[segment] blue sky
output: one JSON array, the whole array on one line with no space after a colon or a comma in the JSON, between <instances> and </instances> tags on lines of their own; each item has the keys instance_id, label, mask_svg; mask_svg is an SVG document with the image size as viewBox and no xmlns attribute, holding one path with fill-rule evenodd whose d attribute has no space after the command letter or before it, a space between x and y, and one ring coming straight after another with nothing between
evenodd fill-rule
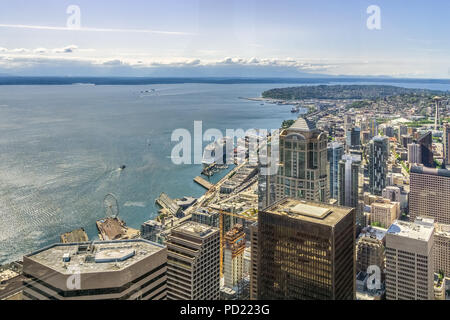
<instances>
[{"instance_id":1,"label":"blue sky","mask_svg":"<svg viewBox=\"0 0 450 320\"><path fill-rule=\"evenodd\" d=\"M261 1L251 0L232 1L212 0L132 0L126 1L84 0L80 1L44 0L29 1L19 0L0 0L0 74L39 75L205 76L302 76L310 74L347 75L362 75L429 78L450 78L450 18L450 1L382 0L361 1L351 0L297 0ZM370 15L366 11L371 4L380 7L381 30L368 30L366 23ZM69 15L65 12L70 4L80 7L80 30L69 30L66 25Z\"/></svg>"}]
</instances>

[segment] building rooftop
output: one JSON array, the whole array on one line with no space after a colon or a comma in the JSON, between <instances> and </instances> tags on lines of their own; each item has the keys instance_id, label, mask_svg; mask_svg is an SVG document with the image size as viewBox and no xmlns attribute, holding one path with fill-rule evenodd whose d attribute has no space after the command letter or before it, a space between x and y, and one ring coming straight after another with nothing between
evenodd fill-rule
<instances>
[{"instance_id":1,"label":"building rooftop","mask_svg":"<svg viewBox=\"0 0 450 320\"><path fill-rule=\"evenodd\" d=\"M444 169L440 169L432 168L421 166L411 166L410 173L428 174L429 175L441 176L450 177L450 170Z\"/></svg>"},{"instance_id":2,"label":"building rooftop","mask_svg":"<svg viewBox=\"0 0 450 320\"><path fill-rule=\"evenodd\" d=\"M358 239L367 238L371 238L376 239L382 241L385 237L387 230L379 227L369 226L364 228L363 228L361 232L358 237Z\"/></svg>"},{"instance_id":3,"label":"building rooftop","mask_svg":"<svg viewBox=\"0 0 450 320\"><path fill-rule=\"evenodd\" d=\"M193 235L197 237L204 238L208 236L212 233L218 229L213 227L195 222L190 221L188 222L183 224L173 229L173 231L177 232L181 232L186 234Z\"/></svg>"},{"instance_id":4,"label":"building rooftop","mask_svg":"<svg viewBox=\"0 0 450 320\"><path fill-rule=\"evenodd\" d=\"M71 274L75 271L82 273L117 271L125 268L165 248L161 245L142 239L134 239L132 240L124 240L93 242L72 243L64 244L56 244L43 248L28 255L26 257L63 274Z\"/></svg>"},{"instance_id":5,"label":"building rooftop","mask_svg":"<svg viewBox=\"0 0 450 320\"><path fill-rule=\"evenodd\" d=\"M316 127L315 123L305 118L300 117L300 118L297 119L292 126L287 129L295 129L305 131L310 131L316 129Z\"/></svg>"},{"instance_id":6,"label":"building rooftop","mask_svg":"<svg viewBox=\"0 0 450 320\"><path fill-rule=\"evenodd\" d=\"M429 240L433 233L434 227L433 220L424 218L417 218L415 222L410 222L402 221L398 220L394 221L387 231L387 234L392 234L397 235L402 237L416 240L427 241Z\"/></svg>"},{"instance_id":7,"label":"building rooftop","mask_svg":"<svg viewBox=\"0 0 450 320\"><path fill-rule=\"evenodd\" d=\"M308 201L292 198L285 198L266 208L264 211L272 214L285 215L297 219L314 223L332 226L336 224L350 212L354 209L351 208L331 205L324 203Z\"/></svg>"},{"instance_id":8,"label":"building rooftop","mask_svg":"<svg viewBox=\"0 0 450 320\"><path fill-rule=\"evenodd\" d=\"M448 224L446 224L436 223L435 228L436 226L435 230L436 234L442 236L450 238L450 225Z\"/></svg>"}]
</instances>

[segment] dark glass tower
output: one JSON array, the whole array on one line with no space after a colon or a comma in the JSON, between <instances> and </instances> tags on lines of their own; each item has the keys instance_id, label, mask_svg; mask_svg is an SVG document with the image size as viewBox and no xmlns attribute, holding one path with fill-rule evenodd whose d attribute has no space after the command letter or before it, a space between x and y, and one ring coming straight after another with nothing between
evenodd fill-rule
<instances>
[{"instance_id":1,"label":"dark glass tower","mask_svg":"<svg viewBox=\"0 0 450 320\"><path fill-rule=\"evenodd\" d=\"M311 300L354 299L355 293L355 212L353 208L333 206L317 202L308 202L292 198L286 198L259 212L258 223L258 299L300 299Z\"/></svg>"}]
</instances>

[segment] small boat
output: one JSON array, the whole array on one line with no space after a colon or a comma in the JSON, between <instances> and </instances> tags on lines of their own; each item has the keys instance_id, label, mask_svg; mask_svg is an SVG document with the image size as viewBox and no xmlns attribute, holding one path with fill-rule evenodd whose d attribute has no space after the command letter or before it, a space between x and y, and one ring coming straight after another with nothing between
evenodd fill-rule
<instances>
[{"instance_id":1,"label":"small boat","mask_svg":"<svg viewBox=\"0 0 450 320\"><path fill-rule=\"evenodd\" d=\"M119 168L122 170L123 170L127 167L124 165L123 165Z\"/></svg>"}]
</instances>

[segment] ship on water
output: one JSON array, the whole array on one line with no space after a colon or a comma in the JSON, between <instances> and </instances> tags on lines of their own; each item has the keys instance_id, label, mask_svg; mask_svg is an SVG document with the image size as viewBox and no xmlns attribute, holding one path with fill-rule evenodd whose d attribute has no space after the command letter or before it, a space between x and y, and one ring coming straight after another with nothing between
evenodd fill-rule
<instances>
[{"instance_id":1,"label":"ship on water","mask_svg":"<svg viewBox=\"0 0 450 320\"><path fill-rule=\"evenodd\" d=\"M215 164L226 164L227 160L227 144L229 146L228 150L233 150L233 142L232 138L228 137L224 137L207 145L204 150L203 154L202 163L204 168L210 167Z\"/></svg>"}]
</instances>

